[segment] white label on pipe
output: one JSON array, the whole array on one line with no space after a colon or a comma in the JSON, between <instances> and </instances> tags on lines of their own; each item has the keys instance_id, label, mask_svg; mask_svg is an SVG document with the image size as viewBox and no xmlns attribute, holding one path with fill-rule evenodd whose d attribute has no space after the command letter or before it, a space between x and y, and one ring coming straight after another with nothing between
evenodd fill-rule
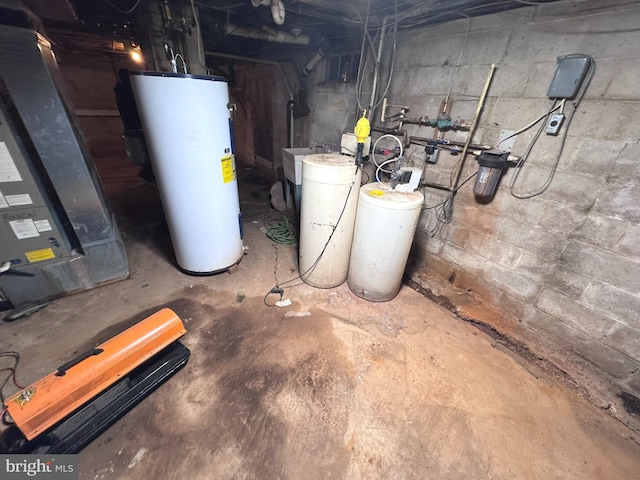
<instances>
[{"instance_id":1,"label":"white label on pipe","mask_svg":"<svg viewBox=\"0 0 640 480\"><path fill-rule=\"evenodd\" d=\"M35 237L39 237L39 233L32 219L25 219L21 220L10 221L9 223L14 233L18 239L23 239Z\"/></svg>"},{"instance_id":2,"label":"white label on pipe","mask_svg":"<svg viewBox=\"0 0 640 480\"><path fill-rule=\"evenodd\" d=\"M0 142L0 183L5 182L13 182L22 181L22 178L16 166L14 161L9 152L5 142Z\"/></svg>"},{"instance_id":3,"label":"white label on pipe","mask_svg":"<svg viewBox=\"0 0 640 480\"><path fill-rule=\"evenodd\" d=\"M29 194L24 194L6 195L5 198L7 203L11 206L31 205L33 202Z\"/></svg>"}]
</instances>

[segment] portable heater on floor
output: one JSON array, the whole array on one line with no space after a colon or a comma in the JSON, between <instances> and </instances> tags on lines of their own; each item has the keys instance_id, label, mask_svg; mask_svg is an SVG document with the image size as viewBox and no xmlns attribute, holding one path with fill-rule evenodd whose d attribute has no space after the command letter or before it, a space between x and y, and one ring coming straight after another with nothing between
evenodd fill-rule
<instances>
[{"instance_id":1,"label":"portable heater on floor","mask_svg":"<svg viewBox=\"0 0 640 480\"><path fill-rule=\"evenodd\" d=\"M165 308L150 316L102 344L66 363L53 372L7 399L4 405L15 425L6 430L0 439L0 453L20 453L63 454L76 453L109 427L188 362L190 351L177 341L186 331L182 321L172 310Z\"/></svg>"}]
</instances>

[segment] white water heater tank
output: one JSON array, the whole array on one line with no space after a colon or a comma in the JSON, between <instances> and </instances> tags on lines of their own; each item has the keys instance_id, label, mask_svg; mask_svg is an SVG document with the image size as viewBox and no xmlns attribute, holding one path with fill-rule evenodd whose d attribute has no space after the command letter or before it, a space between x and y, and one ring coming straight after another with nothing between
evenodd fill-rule
<instances>
[{"instance_id":1,"label":"white water heater tank","mask_svg":"<svg viewBox=\"0 0 640 480\"><path fill-rule=\"evenodd\" d=\"M299 270L302 280L309 285L320 288L331 288L346 282L358 199L358 190L361 183L361 169L356 167L353 157L336 154L312 154L304 157L302 161L302 187L300 221L299 260Z\"/></svg>"},{"instance_id":2,"label":"white water heater tank","mask_svg":"<svg viewBox=\"0 0 640 480\"><path fill-rule=\"evenodd\" d=\"M392 299L398 294L423 204L423 194L417 191L404 192L391 189L390 184L380 183L372 183L361 186L360 192L347 282L351 291L360 297L372 301L387 301Z\"/></svg>"},{"instance_id":3,"label":"white water heater tank","mask_svg":"<svg viewBox=\"0 0 640 480\"><path fill-rule=\"evenodd\" d=\"M158 186L178 265L183 272L195 275L207 275L223 271L239 262L243 254L242 227L234 154L227 82L221 77L145 71L131 73L131 81L151 158L153 170Z\"/></svg>"}]
</instances>

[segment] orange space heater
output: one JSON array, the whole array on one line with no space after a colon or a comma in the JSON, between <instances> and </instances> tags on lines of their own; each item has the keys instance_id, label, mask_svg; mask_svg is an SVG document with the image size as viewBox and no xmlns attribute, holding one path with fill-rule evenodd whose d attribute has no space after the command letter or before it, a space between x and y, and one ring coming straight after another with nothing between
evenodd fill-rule
<instances>
[{"instance_id":1,"label":"orange space heater","mask_svg":"<svg viewBox=\"0 0 640 480\"><path fill-rule=\"evenodd\" d=\"M165 308L138 323L109 340L66 363L53 372L7 399L4 405L15 425L4 431L0 440L0 451L6 453L76 453L142 400L169 377L187 363L190 351L177 341L186 331L182 321L172 310Z\"/></svg>"}]
</instances>

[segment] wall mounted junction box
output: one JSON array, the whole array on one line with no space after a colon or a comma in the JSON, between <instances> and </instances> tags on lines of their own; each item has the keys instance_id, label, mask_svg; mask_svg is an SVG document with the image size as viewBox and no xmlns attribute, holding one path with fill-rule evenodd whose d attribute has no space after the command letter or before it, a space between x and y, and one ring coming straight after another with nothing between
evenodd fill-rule
<instances>
[{"instance_id":1,"label":"wall mounted junction box","mask_svg":"<svg viewBox=\"0 0 640 480\"><path fill-rule=\"evenodd\" d=\"M571 99L575 98L585 78L591 64L591 57L580 54L574 54L565 56L558 57L556 71L547 93L548 97L554 99Z\"/></svg>"}]
</instances>

